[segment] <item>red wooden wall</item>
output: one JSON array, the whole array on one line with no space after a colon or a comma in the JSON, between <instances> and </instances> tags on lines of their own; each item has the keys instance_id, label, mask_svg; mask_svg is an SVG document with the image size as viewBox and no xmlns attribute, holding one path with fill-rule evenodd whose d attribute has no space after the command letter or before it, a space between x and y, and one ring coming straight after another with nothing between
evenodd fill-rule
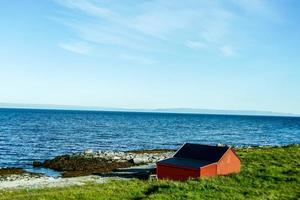
<instances>
[{"instance_id":1,"label":"red wooden wall","mask_svg":"<svg viewBox=\"0 0 300 200\"><path fill-rule=\"evenodd\" d=\"M224 175L232 173L236 173L240 172L241 165L241 161L240 160L235 153L233 149L229 149L224 155L218 163L217 174L220 175Z\"/></svg>"},{"instance_id":2,"label":"red wooden wall","mask_svg":"<svg viewBox=\"0 0 300 200\"><path fill-rule=\"evenodd\" d=\"M187 180L191 178L199 178L200 174L200 173L199 169L184 168L180 167L165 165L158 164L157 167L157 171L156 171L158 179L162 179L179 180Z\"/></svg>"},{"instance_id":3,"label":"red wooden wall","mask_svg":"<svg viewBox=\"0 0 300 200\"><path fill-rule=\"evenodd\" d=\"M217 164L212 164L201 168L200 171L200 177L208 177L217 175Z\"/></svg>"}]
</instances>

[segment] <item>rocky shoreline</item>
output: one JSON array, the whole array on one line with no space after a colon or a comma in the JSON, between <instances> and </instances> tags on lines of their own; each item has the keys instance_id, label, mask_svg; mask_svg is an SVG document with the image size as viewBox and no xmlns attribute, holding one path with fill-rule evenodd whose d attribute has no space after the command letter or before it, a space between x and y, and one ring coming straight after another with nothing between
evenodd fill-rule
<instances>
[{"instance_id":1,"label":"rocky shoreline","mask_svg":"<svg viewBox=\"0 0 300 200\"><path fill-rule=\"evenodd\" d=\"M94 152L91 150L86 150L85 152L77 154L72 154L81 156L85 158L94 158L113 161L120 162L131 162L135 164L137 164L154 163L158 161L172 156L175 151L176 150L159 149L156 149L152 150L140 150L123 152L119 151L102 151Z\"/></svg>"},{"instance_id":2,"label":"rocky shoreline","mask_svg":"<svg viewBox=\"0 0 300 200\"><path fill-rule=\"evenodd\" d=\"M43 174L39 174L31 173L19 168L0 168L0 191L3 189L26 188L62 187L74 185L83 185L90 182L103 183L113 179L121 179L130 180L131 178L148 179L151 174L155 174L155 163L160 160L170 157L174 154L175 150L146 150L122 152L104 151L99 151L95 152L91 150L87 150L83 152L67 155L58 156L50 160L47 160L43 162L37 161L33 163L36 167L45 167L57 170L62 173L62 177L50 177ZM252 149L259 153L262 150L281 148L283 150L294 146L298 147L299 143L293 145L281 146L257 147ZM243 148L243 151L252 151L251 148Z\"/></svg>"},{"instance_id":3,"label":"rocky shoreline","mask_svg":"<svg viewBox=\"0 0 300 200\"><path fill-rule=\"evenodd\" d=\"M92 180L102 182L112 178L133 178L148 179L150 174L155 173L155 164L157 161L173 156L174 150L157 149L155 150L143 150L123 152L109 151L100 151L86 150L84 152L58 156L50 160L40 161L34 161L33 166L53 169L62 173L62 177L56 177L58 178L51 177L41 174L31 173L19 168L0 168L0 188L6 188L27 187L31 188L43 186L47 187L51 187L81 184Z\"/></svg>"},{"instance_id":4,"label":"rocky shoreline","mask_svg":"<svg viewBox=\"0 0 300 200\"><path fill-rule=\"evenodd\" d=\"M126 152L106 151L99 151L95 152L92 150L87 150L83 152L67 155L58 156L53 159L42 162L38 161L34 161L33 164L34 167L43 167L52 169L58 171L62 172L62 177L73 177L91 175L95 174L99 175L113 172L121 168L126 168L139 165L146 164L156 163L158 161L172 156L174 152L173 150L152 150L130 151Z\"/></svg>"},{"instance_id":5,"label":"rocky shoreline","mask_svg":"<svg viewBox=\"0 0 300 200\"><path fill-rule=\"evenodd\" d=\"M34 173L28 172L20 168L0 168L0 182L5 181L12 181L22 179L29 179L35 177L33 178L38 178L44 176L43 174Z\"/></svg>"}]
</instances>

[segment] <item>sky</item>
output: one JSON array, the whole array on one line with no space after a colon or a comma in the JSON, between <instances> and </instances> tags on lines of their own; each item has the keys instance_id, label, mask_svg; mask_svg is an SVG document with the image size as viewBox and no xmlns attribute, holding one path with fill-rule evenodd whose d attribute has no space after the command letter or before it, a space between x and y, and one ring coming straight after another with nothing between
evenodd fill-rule
<instances>
[{"instance_id":1,"label":"sky","mask_svg":"<svg viewBox=\"0 0 300 200\"><path fill-rule=\"evenodd\" d=\"M140 0L10 0L0 2L0 103L46 104L88 106L155 109L153 108L189 108L268 111L300 114L300 1L295 0Z\"/></svg>"}]
</instances>

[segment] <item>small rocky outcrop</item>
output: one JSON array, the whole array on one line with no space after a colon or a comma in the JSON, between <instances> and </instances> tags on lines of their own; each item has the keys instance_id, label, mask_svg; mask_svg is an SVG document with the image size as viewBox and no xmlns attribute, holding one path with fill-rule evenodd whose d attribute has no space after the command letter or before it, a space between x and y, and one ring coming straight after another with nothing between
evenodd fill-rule
<instances>
[{"instance_id":1,"label":"small rocky outcrop","mask_svg":"<svg viewBox=\"0 0 300 200\"><path fill-rule=\"evenodd\" d=\"M117 170L117 169L130 167L136 165L146 164L150 163L154 163L158 161L172 156L173 152L170 150L149 150L125 152L105 151L99 151L95 152L92 150L87 150L82 153L77 153L75 154L58 156L53 159L43 162L35 161L32 166L40 167L44 167L56 170L62 172L62 177L70 177L87 175L94 174L99 174L108 173Z\"/></svg>"},{"instance_id":2,"label":"small rocky outcrop","mask_svg":"<svg viewBox=\"0 0 300 200\"><path fill-rule=\"evenodd\" d=\"M20 168L0 168L0 175L11 175L15 174L14 175L18 174L22 174L27 173L26 171Z\"/></svg>"},{"instance_id":3,"label":"small rocky outcrop","mask_svg":"<svg viewBox=\"0 0 300 200\"><path fill-rule=\"evenodd\" d=\"M43 175L41 174L28 172L20 168L0 168L0 182L3 181L9 181L18 180L20 177L30 179L28 178L35 177L40 177Z\"/></svg>"},{"instance_id":4,"label":"small rocky outcrop","mask_svg":"<svg viewBox=\"0 0 300 200\"><path fill-rule=\"evenodd\" d=\"M133 151L125 152L105 151L101 151L90 153L90 151L88 152L89 153L85 152L82 154L78 154L86 158L96 158L100 159L113 161L118 162L130 162L134 164L139 164L154 163L158 161L172 156L173 152L171 150L165 151L167 150L147 150L149 151L144 150L142 151Z\"/></svg>"}]
</instances>

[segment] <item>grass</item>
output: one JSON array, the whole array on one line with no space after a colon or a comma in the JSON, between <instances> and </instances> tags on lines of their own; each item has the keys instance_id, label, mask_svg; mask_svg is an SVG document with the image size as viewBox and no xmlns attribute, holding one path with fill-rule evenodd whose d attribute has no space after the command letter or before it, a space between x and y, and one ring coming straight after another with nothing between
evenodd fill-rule
<instances>
[{"instance_id":1,"label":"grass","mask_svg":"<svg viewBox=\"0 0 300 200\"><path fill-rule=\"evenodd\" d=\"M228 176L218 177L196 180L192 180L185 182L159 181L143 181L139 180L125 181L113 181L103 184L96 184L90 183L84 186L61 188L39 189L16 190L0 191L0 199L29 200L39 199L43 200L80 199L132 199L136 200L143 199L234 199L300 199L300 145L291 145L284 147L269 147L246 149L238 149L237 152L240 156L242 160L242 171L241 173Z\"/></svg>"}]
</instances>

